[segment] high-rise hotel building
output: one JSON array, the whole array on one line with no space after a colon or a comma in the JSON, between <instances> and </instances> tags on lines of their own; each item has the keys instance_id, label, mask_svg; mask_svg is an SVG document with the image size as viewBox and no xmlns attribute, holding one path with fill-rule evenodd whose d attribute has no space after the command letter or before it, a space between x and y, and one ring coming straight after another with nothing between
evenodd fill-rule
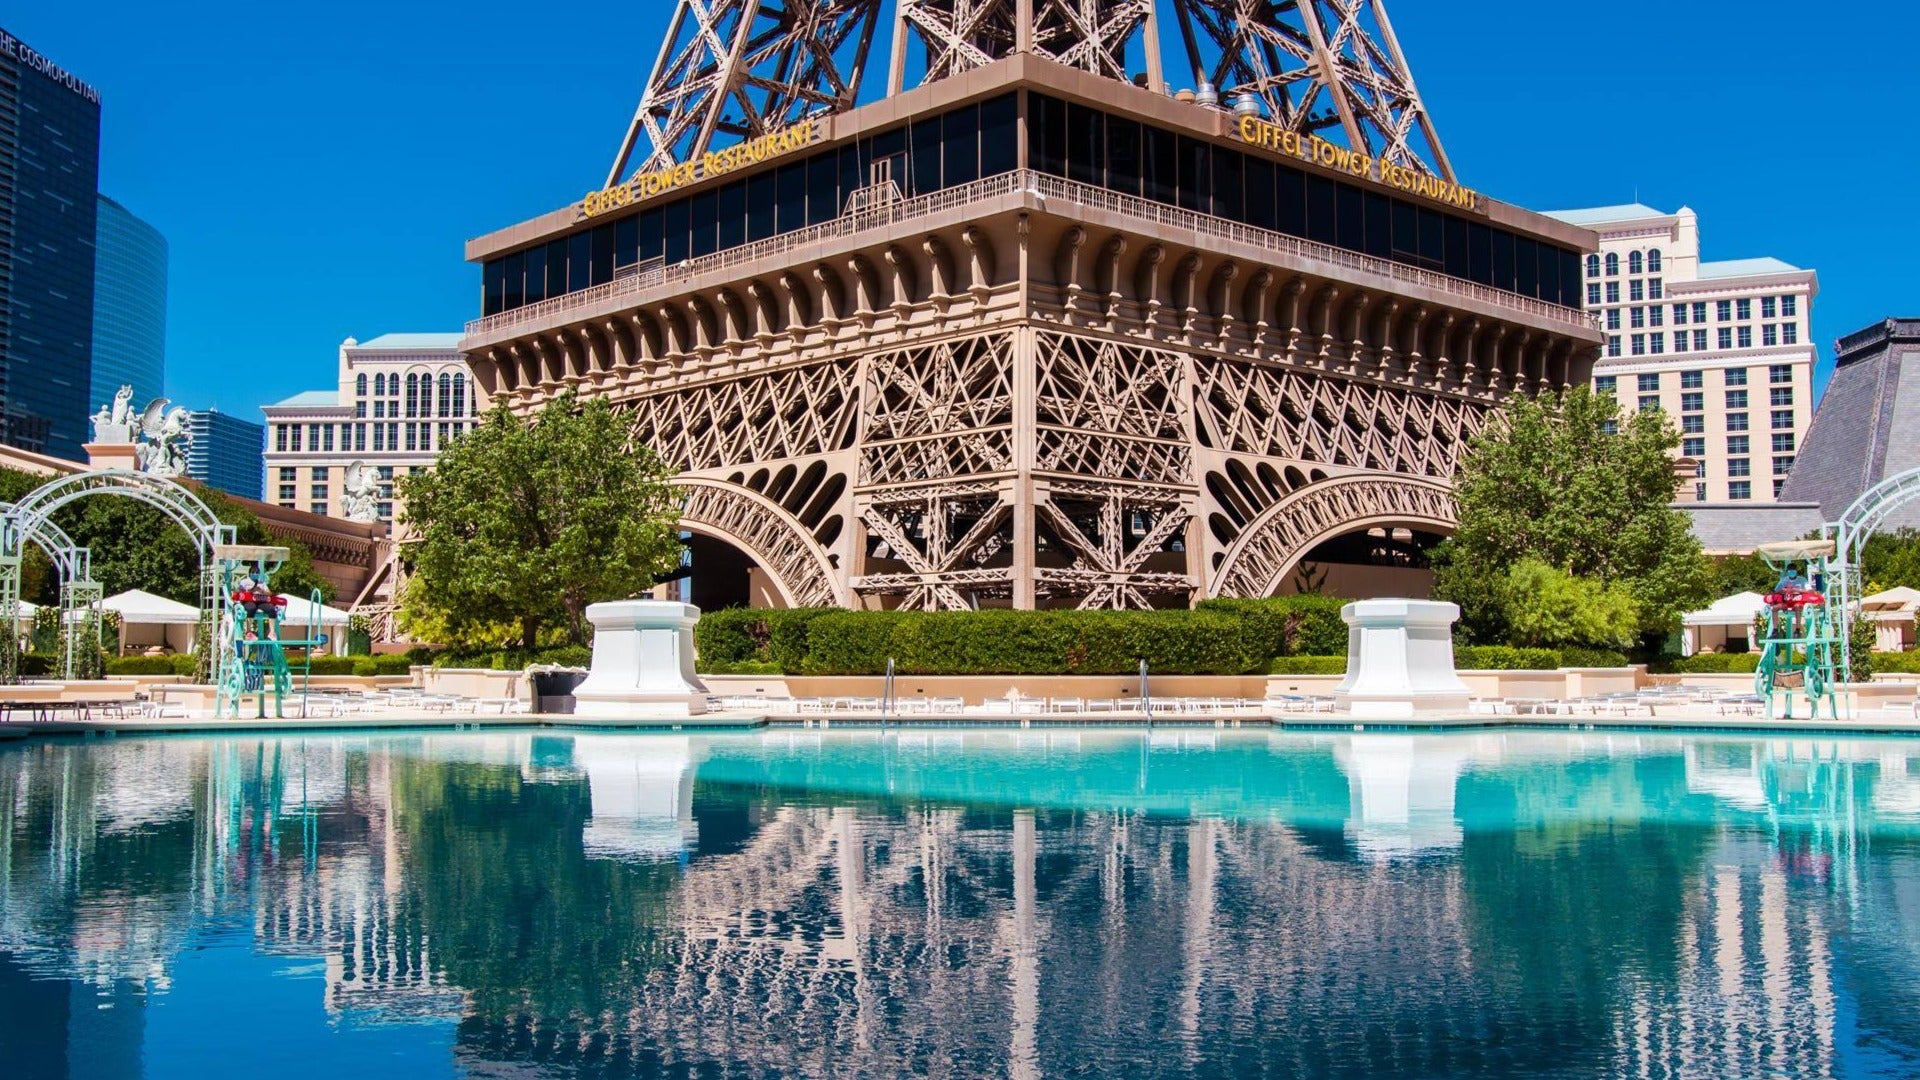
<instances>
[{"instance_id":1,"label":"high-rise hotel building","mask_svg":"<svg viewBox=\"0 0 1920 1080\"><path fill-rule=\"evenodd\" d=\"M0 443L78 461L86 438L93 348L100 95L97 90L0 28Z\"/></svg>"},{"instance_id":2,"label":"high-rise hotel building","mask_svg":"<svg viewBox=\"0 0 1920 1080\"><path fill-rule=\"evenodd\" d=\"M378 519L389 523L394 517L392 479L431 465L441 448L477 423L481 409L465 358L457 347L459 333L399 333L383 335L361 344L350 337L340 346L337 389L304 392L263 409L268 427L265 457L265 502L340 517L347 471L356 461L375 469L380 483Z\"/></svg>"},{"instance_id":3,"label":"high-rise hotel building","mask_svg":"<svg viewBox=\"0 0 1920 1080\"><path fill-rule=\"evenodd\" d=\"M1815 348L1810 335L1810 306L1818 290L1816 274L1770 257L1711 262L1701 261L1697 215L1688 207L1669 213L1633 204L1553 213L1548 215L1598 232L1602 248L1585 259L1585 306L1600 316L1606 339L1593 375L1596 389L1614 394L1629 409L1661 408L1674 416L1682 434L1682 455L1695 461L1695 477L1680 498L1695 502L1770 502L1778 500L1813 412Z\"/></svg>"}]
</instances>

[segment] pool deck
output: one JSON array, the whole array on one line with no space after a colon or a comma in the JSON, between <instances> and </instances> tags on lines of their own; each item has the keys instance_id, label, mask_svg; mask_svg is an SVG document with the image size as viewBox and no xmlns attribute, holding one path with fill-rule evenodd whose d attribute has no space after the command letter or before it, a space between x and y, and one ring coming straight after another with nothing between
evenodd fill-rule
<instances>
[{"instance_id":1,"label":"pool deck","mask_svg":"<svg viewBox=\"0 0 1920 1080\"><path fill-rule=\"evenodd\" d=\"M532 728L583 731L737 731L767 728L1047 728L1051 729L1153 727L1257 728L1325 733L1486 731L1490 730L1649 731L1920 736L1920 720L1896 714L1810 720L1689 712L1650 716L1442 715L1390 719L1358 718L1343 715L1243 711L1223 714L1156 713L1151 719L1137 714L982 714L885 717L876 714L827 717L743 712L713 712L695 717L653 717L593 718L559 714L488 715L392 712L353 717L276 718L141 717L0 722L0 741L48 737L92 737L128 735L346 733L402 730L471 731Z\"/></svg>"}]
</instances>

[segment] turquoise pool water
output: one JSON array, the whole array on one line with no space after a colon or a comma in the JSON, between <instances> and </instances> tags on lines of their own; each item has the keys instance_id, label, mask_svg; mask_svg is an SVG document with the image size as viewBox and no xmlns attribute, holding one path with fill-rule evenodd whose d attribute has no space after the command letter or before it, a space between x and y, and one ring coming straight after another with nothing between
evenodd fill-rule
<instances>
[{"instance_id":1,"label":"turquoise pool water","mask_svg":"<svg viewBox=\"0 0 1920 1080\"><path fill-rule=\"evenodd\" d=\"M29 744L0 749L0 1076L37 1077L1018 1077L1899 1077L1920 1075L1920 741L1496 733L1321 735L1206 731L775 731L691 736L520 732L297 738L165 738Z\"/></svg>"}]
</instances>

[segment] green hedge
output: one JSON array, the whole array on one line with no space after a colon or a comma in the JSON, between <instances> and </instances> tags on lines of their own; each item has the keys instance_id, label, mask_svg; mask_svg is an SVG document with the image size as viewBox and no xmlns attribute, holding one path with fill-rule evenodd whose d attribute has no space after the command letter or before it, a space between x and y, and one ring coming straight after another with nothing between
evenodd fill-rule
<instances>
[{"instance_id":1,"label":"green hedge","mask_svg":"<svg viewBox=\"0 0 1920 1080\"><path fill-rule=\"evenodd\" d=\"M354 657L353 675L364 677L408 674L414 662L412 657L406 654L379 654Z\"/></svg>"},{"instance_id":2,"label":"green hedge","mask_svg":"<svg viewBox=\"0 0 1920 1080\"><path fill-rule=\"evenodd\" d=\"M808 622L807 651L800 668L806 674L847 675L883 673L889 656L895 660L897 673L912 675L1027 674L1132 674L1144 659L1152 672L1160 674L1238 673L1246 668L1239 620L1220 612L1010 611L991 610L974 612L838 612L819 615Z\"/></svg>"},{"instance_id":3,"label":"green hedge","mask_svg":"<svg viewBox=\"0 0 1920 1080\"><path fill-rule=\"evenodd\" d=\"M742 664L771 665L779 671L802 671L808 650L809 630L812 621L827 615L845 613L839 608L805 608L785 610L724 609L703 613L695 628L696 648L701 670L723 673L712 665L732 666Z\"/></svg>"},{"instance_id":4,"label":"green hedge","mask_svg":"<svg viewBox=\"0 0 1920 1080\"><path fill-rule=\"evenodd\" d=\"M1198 610L1228 614L1240 620L1243 643L1250 661L1249 672L1263 670L1270 658L1286 656L1312 656L1345 655L1348 645L1348 630L1340 614L1347 600L1319 595L1297 595L1264 599L1211 599L1200 602Z\"/></svg>"},{"instance_id":5,"label":"green hedge","mask_svg":"<svg viewBox=\"0 0 1920 1080\"><path fill-rule=\"evenodd\" d=\"M783 674L779 665L768 662L747 660L726 662L702 663L699 670L704 674L713 675L779 675Z\"/></svg>"},{"instance_id":6,"label":"green hedge","mask_svg":"<svg viewBox=\"0 0 1920 1080\"><path fill-rule=\"evenodd\" d=\"M109 660L106 665L106 673L112 675L149 676L175 675L179 673L175 665L173 656L129 656ZM188 661L193 658L187 655Z\"/></svg>"},{"instance_id":7,"label":"green hedge","mask_svg":"<svg viewBox=\"0 0 1920 1080\"><path fill-rule=\"evenodd\" d=\"M1560 650L1562 662L1562 666L1576 668L1615 668L1629 666L1630 661L1626 654L1612 650L1577 647L1565 647Z\"/></svg>"},{"instance_id":8,"label":"green hedge","mask_svg":"<svg viewBox=\"0 0 1920 1080\"><path fill-rule=\"evenodd\" d=\"M1706 653L1674 659L1660 666L1671 673L1691 674L1751 674L1756 670L1761 654L1757 653Z\"/></svg>"},{"instance_id":9,"label":"green hedge","mask_svg":"<svg viewBox=\"0 0 1920 1080\"><path fill-rule=\"evenodd\" d=\"M1506 646L1462 646L1455 649L1455 666L1461 670L1555 670L1564 666L1562 653L1558 650L1526 648Z\"/></svg>"},{"instance_id":10,"label":"green hedge","mask_svg":"<svg viewBox=\"0 0 1920 1080\"><path fill-rule=\"evenodd\" d=\"M522 670L535 664L568 667L587 667L591 658L591 649L585 646L557 645L529 651L518 649L463 650L443 650L430 653L430 660L410 652L406 657L414 663L428 663L437 668L472 668L506 671Z\"/></svg>"},{"instance_id":11,"label":"green hedge","mask_svg":"<svg viewBox=\"0 0 1920 1080\"><path fill-rule=\"evenodd\" d=\"M1342 675L1346 673L1347 657L1343 655L1330 656L1287 656L1277 657L1271 662L1268 673L1274 675Z\"/></svg>"},{"instance_id":12,"label":"green hedge","mask_svg":"<svg viewBox=\"0 0 1920 1080\"><path fill-rule=\"evenodd\" d=\"M1920 674L1920 651L1905 651L1903 652L1876 652L1872 654L1872 666L1875 673Z\"/></svg>"}]
</instances>

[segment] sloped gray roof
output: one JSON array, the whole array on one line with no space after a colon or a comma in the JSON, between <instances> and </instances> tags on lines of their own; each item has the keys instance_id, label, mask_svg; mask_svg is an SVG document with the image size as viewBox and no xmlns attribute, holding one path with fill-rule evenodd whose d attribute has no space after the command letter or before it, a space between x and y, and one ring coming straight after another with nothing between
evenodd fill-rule
<instances>
[{"instance_id":1,"label":"sloped gray roof","mask_svg":"<svg viewBox=\"0 0 1920 1080\"><path fill-rule=\"evenodd\" d=\"M1708 554L1749 554L1763 544L1800 538L1818 530L1826 521L1818 505L1810 503L1737 503L1688 503L1679 505L1692 519L1694 532Z\"/></svg>"},{"instance_id":2,"label":"sloped gray roof","mask_svg":"<svg viewBox=\"0 0 1920 1080\"><path fill-rule=\"evenodd\" d=\"M1877 335L1864 331L1847 339L1853 346L1842 354L1800 449L1782 494L1785 500L1818 503L1828 520L1836 520L1863 491L1885 479L1920 466L1920 324L1888 321ZM1920 505L1888 520L1887 526L1920 525Z\"/></svg>"}]
</instances>

